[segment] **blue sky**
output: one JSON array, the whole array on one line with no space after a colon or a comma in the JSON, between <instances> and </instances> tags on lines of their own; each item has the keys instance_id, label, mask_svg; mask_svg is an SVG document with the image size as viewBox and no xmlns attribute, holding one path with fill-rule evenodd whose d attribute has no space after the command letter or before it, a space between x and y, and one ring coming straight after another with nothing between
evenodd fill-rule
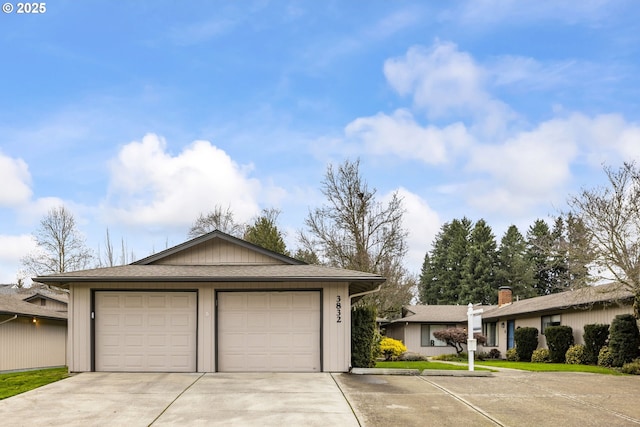
<instances>
[{"instance_id":1,"label":"blue sky","mask_svg":"<svg viewBox=\"0 0 640 427\"><path fill-rule=\"evenodd\" d=\"M99 250L107 227L116 243L122 239L138 259L183 241L194 218L218 205L229 206L239 220L248 221L263 208L278 207L288 246L294 250L308 210L324 202L319 187L328 164L360 158L362 173L384 202L394 190L404 197L410 249L405 265L417 274L423 257L443 223L462 216L487 220L499 239L511 223L525 232L535 219L557 214L580 188L604 185L603 163L617 168L625 161L640 160L640 4L633 0L519 1L512 0L440 1L131 1L47 1L45 14L35 15L1 14L0 23L0 283L15 282L21 258L35 248L30 236L49 208L62 204L72 210L91 249Z\"/></svg>"}]
</instances>

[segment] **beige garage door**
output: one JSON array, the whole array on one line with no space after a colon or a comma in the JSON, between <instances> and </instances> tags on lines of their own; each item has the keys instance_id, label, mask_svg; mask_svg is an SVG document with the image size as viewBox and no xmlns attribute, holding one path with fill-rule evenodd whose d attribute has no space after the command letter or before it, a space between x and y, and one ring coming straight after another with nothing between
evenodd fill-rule
<instances>
[{"instance_id":1,"label":"beige garage door","mask_svg":"<svg viewBox=\"0 0 640 427\"><path fill-rule=\"evenodd\" d=\"M320 291L288 291L286 292L218 292L218 338L217 342L218 370L222 372L320 372Z\"/></svg>"},{"instance_id":2,"label":"beige garage door","mask_svg":"<svg viewBox=\"0 0 640 427\"><path fill-rule=\"evenodd\" d=\"M158 372L194 372L196 368L196 332L197 316L195 292L142 292L98 291L95 295L95 371Z\"/></svg>"}]
</instances>

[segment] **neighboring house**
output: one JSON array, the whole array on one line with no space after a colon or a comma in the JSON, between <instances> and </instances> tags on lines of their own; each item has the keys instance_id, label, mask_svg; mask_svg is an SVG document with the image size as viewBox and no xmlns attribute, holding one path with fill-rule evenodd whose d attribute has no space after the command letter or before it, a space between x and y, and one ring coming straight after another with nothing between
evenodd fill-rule
<instances>
[{"instance_id":1,"label":"neighboring house","mask_svg":"<svg viewBox=\"0 0 640 427\"><path fill-rule=\"evenodd\" d=\"M478 346L478 350L487 352L494 348L498 349L504 358L507 349L514 347L514 331L520 327L536 327L539 332L539 348L547 348L543 330L549 325L564 325L572 327L575 344L583 344L584 325L596 323L610 324L616 315L633 313L633 294L620 288L618 284L608 284L516 301L512 301L512 290L507 287L500 288L498 306L475 306L483 309L482 318L483 333L487 339L485 346ZM387 336L402 340L409 351L423 354L429 356L451 353L453 348L434 338L432 331L449 327L467 328L467 307L454 305L420 305L404 307L403 317L386 325Z\"/></svg>"},{"instance_id":2,"label":"neighboring house","mask_svg":"<svg viewBox=\"0 0 640 427\"><path fill-rule=\"evenodd\" d=\"M350 369L351 353L350 305L365 294L376 291L385 279L379 275L316 265L308 265L298 260L273 252L218 231L214 231L128 265L87 270L38 277L33 280L70 289L69 314L68 366L71 372L95 371L176 372L242 372L271 371L298 372L345 372Z\"/></svg>"},{"instance_id":3,"label":"neighboring house","mask_svg":"<svg viewBox=\"0 0 640 427\"><path fill-rule=\"evenodd\" d=\"M520 327L536 327L539 332L539 339L538 348L547 348L544 331L547 326L556 325L570 326L573 330L575 344L583 344L584 325L597 323L610 325L614 318L620 314L633 314L633 293L622 289L618 283L581 288L576 290L516 301L511 300L511 289L507 287L501 288L499 306L483 314L483 327L497 331L497 347L504 356L506 350L514 347L514 331Z\"/></svg>"},{"instance_id":4,"label":"neighboring house","mask_svg":"<svg viewBox=\"0 0 640 427\"><path fill-rule=\"evenodd\" d=\"M29 296L23 297L23 301L52 310L60 312L68 312L68 302L69 298L67 293L48 293L46 294L42 292L37 291Z\"/></svg>"},{"instance_id":5,"label":"neighboring house","mask_svg":"<svg viewBox=\"0 0 640 427\"><path fill-rule=\"evenodd\" d=\"M62 312L58 312L25 302L10 295L0 294L0 371L29 369L62 366L66 365L67 314Z\"/></svg>"},{"instance_id":6,"label":"neighboring house","mask_svg":"<svg viewBox=\"0 0 640 427\"><path fill-rule=\"evenodd\" d=\"M400 340L404 343L409 352L418 353L428 356L434 356L453 353L455 350L445 342L435 338L434 332L448 328L467 328L467 306L457 305L413 305L404 307L402 313L402 318L393 321L383 326L388 337ZM484 351L483 346L478 346L478 351ZM485 306L484 310L493 306Z\"/></svg>"}]
</instances>

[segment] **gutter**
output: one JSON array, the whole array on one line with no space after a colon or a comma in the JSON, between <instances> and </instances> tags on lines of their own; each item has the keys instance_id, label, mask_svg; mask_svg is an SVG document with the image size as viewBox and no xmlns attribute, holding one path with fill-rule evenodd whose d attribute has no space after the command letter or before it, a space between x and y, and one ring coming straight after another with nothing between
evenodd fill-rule
<instances>
[{"instance_id":1,"label":"gutter","mask_svg":"<svg viewBox=\"0 0 640 427\"><path fill-rule=\"evenodd\" d=\"M0 321L0 325L7 323L16 319L17 319L18 316L16 315L15 314L12 318L5 320L1 322Z\"/></svg>"},{"instance_id":2,"label":"gutter","mask_svg":"<svg viewBox=\"0 0 640 427\"><path fill-rule=\"evenodd\" d=\"M353 304L352 299L358 297L363 296L374 293L380 291L382 284L380 284L376 288L372 290L354 294L353 295L349 295L350 305L351 307Z\"/></svg>"}]
</instances>

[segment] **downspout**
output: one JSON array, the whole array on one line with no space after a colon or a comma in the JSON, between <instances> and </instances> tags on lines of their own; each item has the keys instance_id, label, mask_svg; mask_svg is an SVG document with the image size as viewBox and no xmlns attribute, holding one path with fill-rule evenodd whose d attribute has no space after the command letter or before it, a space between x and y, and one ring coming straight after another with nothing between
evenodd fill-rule
<instances>
[{"instance_id":1,"label":"downspout","mask_svg":"<svg viewBox=\"0 0 640 427\"><path fill-rule=\"evenodd\" d=\"M1 322L0 321L0 325L7 323L16 319L17 319L18 316L16 315L14 315L13 318L7 319Z\"/></svg>"}]
</instances>

